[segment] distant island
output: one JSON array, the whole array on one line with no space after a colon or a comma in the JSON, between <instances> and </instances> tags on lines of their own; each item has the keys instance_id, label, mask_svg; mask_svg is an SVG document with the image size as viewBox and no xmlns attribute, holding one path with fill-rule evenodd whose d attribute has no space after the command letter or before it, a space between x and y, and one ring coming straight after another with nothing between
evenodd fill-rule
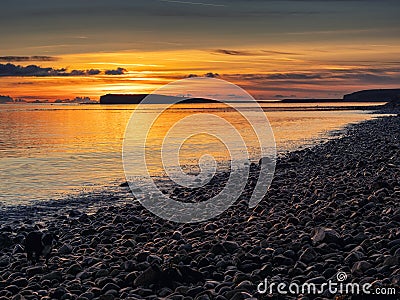
<instances>
[{"instance_id":1,"label":"distant island","mask_svg":"<svg viewBox=\"0 0 400 300\"><path fill-rule=\"evenodd\" d=\"M280 100L281 103L317 103L340 102L389 102L394 100L400 98L400 89L373 89L369 90L363 90L344 95L343 98L325 98L321 99L313 98L297 98ZM154 94L107 94L100 97L100 104L140 104L147 96L151 95L151 104L172 103L214 103L218 102L217 100L202 98L194 98L178 96L170 96ZM263 99L258 101L263 102Z\"/></svg>"},{"instance_id":2,"label":"distant island","mask_svg":"<svg viewBox=\"0 0 400 300\"><path fill-rule=\"evenodd\" d=\"M92 100L88 97L76 97L73 99L58 99L54 101L48 100L27 100L20 98L13 99L12 96L0 95L0 104L15 103L53 103L68 103L91 104L140 104L146 97L151 95L151 104L176 103L217 103L220 101L213 99L196 97L170 96L158 94L107 94L102 96L101 96L99 101ZM260 103L275 101L278 103L291 103L295 104L304 103L330 103L334 102L339 103L366 102L388 103L390 102L398 104L400 97L400 88L398 89L373 89L357 91L343 96L343 98L290 98L279 100L256 100ZM245 103L253 101L248 99L240 100L236 100L226 99L225 102Z\"/></svg>"},{"instance_id":3,"label":"distant island","mask_svg":"<svg viewBox=\"0 0 400 300\"><path fill-rule=\"evenodd\" d=\"M202 98L194 98L182 97L170 96L153 94L107 94L100 97L100 104L139 104L144 99L148 96L151 95L151 104L176 103L176 102L183 103L214 103L218 102L217 100Z\"/></svg>"},{"instance_id":4,"label":"distant island","mask_svg":"<svg viewBox=\"0 0 400 300\"><path fill-rule=\"evenodd\" d=\"M14 101L11 97L7 96L4 96L0 95L0 103L7 103L14 102Z\"/></svg>"}]
</instances>

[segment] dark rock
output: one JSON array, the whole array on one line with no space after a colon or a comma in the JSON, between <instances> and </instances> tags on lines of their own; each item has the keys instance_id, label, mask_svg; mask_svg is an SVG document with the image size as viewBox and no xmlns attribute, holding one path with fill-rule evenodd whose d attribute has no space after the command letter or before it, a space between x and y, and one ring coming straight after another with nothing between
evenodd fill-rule
<instances>
[{"instance_id":1,"label":"dark rock","mask_svg":"<svg viewBox=\"0 0 400 300\"><path fill-rule=\"evenodd\" d=\"M163 288L158 292L158 296L161 297L166 297L174 292L171 289L167 288Z\"/></svg>"},{"instance_id":2,"label":"dark rock","mask_svg":"<svg viewBox=\"0 0 400 300\"><path fill-rule=\"evenodd\" d=\"M364 256L364 254L360 251L352 251L350 254L345 257L344 261L349 264L352 264L356 262L361 260Z\"/></svg>"},{"instance_id":3,"label":"dark rock","mask_svg":"<svg viewBox=\"0 0 400 300\"><path fill-rule=\"evenodd\" d=\"M57 299L61 299L64 295L68 293L68 289L67 291L66 289L62 287L59 287L57 288L51 293L51 297Z\"/></svg>"},{"instance_id":4,"label":"dark rock","mask_svg":"<svg viewBox=\"0 0 400 300\"><path fill-rule=\"evenodd\" d=\"M91 273L90 273L86 271L83 271L79 273L76 276L76 278L83 280L88 279L92 276Z\"/></svg>"},{"instance_id":5,"label":"dark rock","mask_svg":"<svg viewBox=\"0 0 400 300\"><path fill-rule=\"evenodd\" d=\"M193 268L186 266L179 266L179 271L182 275L184 282L189 283L196 283L204 281L204 276L202 272L198 271Z\"/></svg>"},{"instance_id":6,"label":"dark rock","mask_svg":"<svg viewBox=\"0 0 400 300\"><path fill-rule=\"evenodd\" d=\"M82 214L81 213L79 210L75 210L75 209L73 210L69 210L69 211L68 213L70 218L73 218L78 217Z\"/></svg>"},{"instance_id":7,"label":"dark rock","mask_svg":"<svg viewBox=\"0 0 400 300\"><path fill-rule=\"evenodd\" d=\"M123 222L124 220L121 216L117 215L118 216L115 216L112 222L114 224L118 224Z\"/></svg>"},{"instance_id":8,"label":"dark rock","mask_svg":"<svg viewBox=\"0 0 400 300\"><path fill-rule=\"evenodd\" d=\"M95 278L100 278L105 277L109 275L109 271L106 269L102 269L98 270L95 274Z\"/></svg>"},{"instance_id":9,"label":"dark rock","mask_svg":"<svg viewBox=\"0 0 400 300\"><path fill-rule=\"evenodd\" d=\"M239 289L243 289L249 291L255 290L254 289L254 285L250 281L246 280L244 281L243 281L237 285L238 290Z\"/></svg>"},{"instance_id":10,"label":"dark rock","mask_svg":"<svg viewBox=\"0 0 400 300\"><path fill-rule=\"evenodd\" d=\"M386 257L383 263L384 266L398 266L399 264L399 257L393 256L390 256Z\"/></svg>"},{"instance_id":11,"label":"dark rock","mask_svg":"<svg viewBox=\"0 0 400 300\"><path fill-rule=\"evenodd\" d=\"M137 272L130 272L132 273L128 273L124 278L125 283L128 285L132 285L135 280L137 277Z\"/></svg>"},{"instance_id":12,"label":"dark rock","mask_svg":"<svg viewBox=\"0 0 400 300\"><path fill-rule=\"evenodd\" d=\"M19 244L15 245L12 253L15 254L24 253L25 251L23 247Z\"/></svg>"},{"instance_id":13,"label":"dark rock","mask_svg":"<svg viewBox=\"0 0 400 300\"><path fill-rule=\"evenodd\" d=\"M134 286L146 286L157 282L162 274L161 270L158 266L154 265L149 267L138 276L134 281Z\"/></svg>"},{"instance_id":14,"label":"dark rock","mask_svg":"<svg viewBox=\"0 0 400 300\"><path fill-rule=\"evenodd\" d=\"M60 282L62 281L63 277L63 275L61 271L54 271L52 272L51 272L42 276L42 280L48 280L53 281L51 280L56 280Z\"/></svg>"},{"instance_id":15,"label":"dark rock","mask_svg":"<svg viewBox=\"0 0 400 300\"><path fill-rule=\"evenodd\" d=\"M1 232L0 235L0 250L4 250L3 249L8 247L12 245L12 240L9 234Z\"/></svg>"},{"instance_id":16,"label":"dark rock","mask_svg":"<svg viewBox=\"0 0 400 300\"><path fill-rule=\"evenodd\" d=\"M14 279L13 282L13 284L21 288L23 288L27 286L29 282L26 278L17 278L19 279Z\"/></svg>"},{"instance_id":17,"label":"dark rock","mask_svg":"<svg viewBox=\"0 0 400 300\"><path fill-rule=\"evenodd\" d=\"M58 253L62 255L71 254L73 250L73 247L72 246L68 244L64 244L58 251Z\"/></svg>"},{"instance_id":18,"label":"dark rock","mask_svg":"<svg viewBox=\"0 0 400 300\"><path fill-rule=\"evenodd\" d=\"M107 283L102 289L103 294L104 293L111 290L119 291L120 289L120 287L119 286L115 284L110 282L111 283Z\"/></svg>"},{"instance_id":19,"label":"dark rock","mask_svg":"<svg viewBox=\"0 0 400 300\"><path fill-rule=\"evenodd\" d=\"M191 297L194 297L199 294L205 290L202 286L191 287L187 292L187 295Z\"/></svg>"},{"instance_id":20,"label":"dark rock","mask_svg":"<svg viewBox=\"0 0 400 300\"><path fill-rule=\"evenodd\" d=\"M366 261L359 261L354 264L351 270L352 273L359 276L364 274L365 272L366 271L372 267L372 266L373 265Z\"/></svg>"},{"instance_id":21,"label":"dark rock","mask_svg":"<svg viewBox=\"0 0 400 300\"><path fill-rule=\"evenodd\" d=\"M20 287L19 287L15 285L10 285L6 287L5 290L9 291L13 294L15 295L16 294L20 291Z\"/></svg>"},{"instance_id":22,"label":"dark rock","mask_svg":"<svg viewBox=\"0 0 400 300\"><path fill-rule=\"evenodd\" d=\"M115 296L111 294L104 294L100 296L99 299L100 300L114 300L115 298Z\"/></svg>"},{"instance_id":23,"label":"dark rock","mask_svg":"<svg viewBox=\"0 0 400 300\"><path fill-rule=\"evenodd\" d=\"M35 267L28 268L26 271L27 276L30 277L31 277L38 274L42 274L44 271L43 267L39 266L35 266Z\"/></svg>"},{"instance_id":24,"label":"dark rock","mask_svg":"<svg viewBox=\"0 0 400 300\"><path fill-rule=\"evenodd\" d=\"M72 264L74 265L70 266L66 272L68 274L75 275L82 271L82 267L78 264Z\"/></svg>"},{"instance_id":25,"label":"dark rock","mask_svg":"<svg viewBox=\"0 0 400 300\"><path fill-rule=\"evenodd\" d=\"M231 241L224 241L222 244L223 248L227 250L230 253L234 253L240 249L241 248L237 242Z\"/></svg>"},{"instance_id":26,"label":"dark rock","mask_svg":"<svg viewBox=\"0 0 400 300\"><path fill-rule=\"evenodd\" d=\"M286 266L293 265L294 263L293 259L291 258L285 257L285 256L281 254L274 257L274 262L275 262L280 265L284 265Z\"/></svg>"},{"instance_id":27,"label":"dark rock","mask_svg":"<svg viewBox=\"0 0 400 300\"><path fill-rule=\"evenodd\" d=\"M194 300L211 300L210 296L207 294L201 294L203 295L196 296Z\"/></svg>"},{"instance_id":28,"label":"dark rock","mask_svg":"<svg viewBox=\"0 0 400 300\"><path fill-rule=\"evenodd\" d=\"M229 299L233 300L237 300L248 299L252 298L251 294L250 294L245 291L237 290L233 290L228 297ZM232 295L234 296L231 296Z\"/></svg>"},{"instance_id":29,"label":"dark rock","mask_svg":"<svg viewBox=\"0 0 400 300\"><path fill-rule=\"evenodd\" d=\"M326 279L322 276L317 276L319 277L315 277L310 279L306 281L306 283L321 284L326 282Z\"/></svg>"},{"instance_id":30,"label":"dark rock","mask_svg":"<svg viewBox=\"0 0 400 300\"><path fill-rule=\"evenodd\" d=\"M317 254L314 249L310 248L305 249L303 252L300 256L299 260L306 263L310 263L310 262L314 261L317 255Z\"/></svg>"},{"instance_id":31,"label":"dark rock","mask_svg":"<svg viewBox=\"0 0 400 300\"><path fill-rule=\"evenodd\" d=\"M175 240L181 240L182 238L182 233L180 231L176 231L172 234L171 238Z\"/></svg>"},{"instance_id":32,"label":"dark rock","mask_svg":"<svg viewBox=\"0 0 400 300\"><path fill-rule=\"evenodd\" d=\"M321 242L330 243L339 243L341 239L340 235L334 230L330 228L320 227L319 227L314 230L314 234L312 238L313 242L316 244L323 243Z\"/></svg>"},{"instance_id":33,"label":"dark rock","mask_svg":"<svg viewBox=\"0 0 400 300\"><path fill-rule=\"evenodd\" d=\"M81 231L81 235L84 236L91 236L96 234L97 232L94 228L90 227L88 228L86 228Z\"/></svg>"},{"instance_id":34,"label":"dark rock","mask_svg":"<svg viewBox=\"0 0 400 300\"><path fill-rule=\"evenodd\" d=\"M0 258L0 267L4 268L5 267L9 265L10 261L9 257L8 256L4 256Z\"/></svg>"},{"instance_id":35,"label":"dark rock","mask_svg":"<svg viewBox=\"0 0 400 300\"><path fill-rule=\"evenodd\" d=\"M80 294L78 298L79 299L86 299L91 300L95 297L94 293L90 292L85 292L81 294Z\"/></svg>"},{"instance_id":36,"label":"dark rock","mask_svg":"<svg viewBox=\"0 0 400 300\"><path fill-rule=\"evenodd\" d=\"M222 254L226 252L226 250L221 243L217 242L219 243L214 244L211 249L211 252L217 255L218 255Z\"/></svg>"}]
</instances>

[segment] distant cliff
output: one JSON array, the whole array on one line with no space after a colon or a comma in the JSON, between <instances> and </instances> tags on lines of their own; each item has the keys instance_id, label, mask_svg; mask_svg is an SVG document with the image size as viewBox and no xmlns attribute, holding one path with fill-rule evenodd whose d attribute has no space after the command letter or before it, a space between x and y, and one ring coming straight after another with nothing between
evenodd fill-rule
<instances>
[{"instance_id":1,"label":"distant cliff","mask_svg":"<svg viewBox=\"0 0 400 300\"><path fill-rule=\"evenodd\" d=\"M150 94L108 94L100 97L100 104L138 104L145 98ZM152 94L150 99L152 104L163 103L172 103L178 101L181 103L212 103L217 102L216 100L201 98L194 98L178 97Z\"/></svg>"},{"instance_id":2,"label":"distant cliff","mask_svg":"<svg viewBox=\"0 0 400 300\"><path fill-rule=\"evenodd\" d=\"M345 95L343 98L346 101L377 101L375 102L391 101L399 98L400 96L400 89L373 89L371 90L364 90Z\"/></svg>"}]
</instances>

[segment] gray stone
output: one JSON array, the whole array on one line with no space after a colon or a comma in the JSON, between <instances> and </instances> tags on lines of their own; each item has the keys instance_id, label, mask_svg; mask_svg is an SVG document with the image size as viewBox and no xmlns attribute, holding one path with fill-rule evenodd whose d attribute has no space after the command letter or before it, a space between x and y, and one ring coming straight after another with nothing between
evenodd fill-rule
<instances>
[{"instance_id":1,"label":"gray stone","mask_svg":"<svg viewBox=\"0 0 400 300\"><path fill-rule=\"evenodd\" d=\"M113 283L108 283L102 288L102 292L104 293L110 290L112 290L119 291L120 289L121 288L117 285Z\"/></svg>"},{"instance_id":2,"label":"gray stone","mask_svg":"<svg viewBox=\"0 0 400 300\"><path fill-rule=\"evenodd\" d=\"M148 285L154 283L158 280L161 271L160 271L159 267L155 266L150 266L137 277L134 282L134 286L143 286Z\"/></svg>"},{"instance_id":3,"label":"gray stone","mask_svg":"<svg viewBox=\"0 0 400 300\"><path fill-rule=\"evenodd\" d=\"M4 268L5 267L9 265L10 261L9 257L8 256L4 256L0 258L0 267Z\"/></svg>"},{"instance_id":4,"label":"gray stone","mask_svg":"<svg viewBox=\"0 0 400 300\"><path fill-rule=\"evenodd\" d=\"M82 267L78 264L72 264L74 265L70 266L66 272L68 274L75 275L82 271Z\"/></svg>"},{"instance_id":5,"label":"gray stone","mask_svg":"<svg viewBox=\"0 0 400 300\"><path fill-rule=\"evenodd\" d=\"M310 262L314 261L317 255L317 254L313 248L307 248L307 249L303 251L303 252L300 256L299 260L306 263L310 263Z\"/></svg>"},{"instance_id":6,"label":"gray stone","mask_svg":"<svg viewBox=\"0 0 400 300\"><path fill-rule=\"evenodd\" d=\"M359 261L354 264L351 270L352 273L356 275L360 275L365 274L363 273L372 267L372 266L373 265L366 261Z\"/></svg>"},{"instance_id":7,"label":"gray stone","mask_svg":"<svg viewBox=\"0 0 400 300\"><path fill-rule=\"evenodd\" d=\"M399 258L395 256L386 256L384 260L383 265L388 266L398 266L399 262Z\"/></svg>"},{"instance_id":8,"label":"gray stone","mask_svg":"<svg viewBox=\"0 0 400 300\"><path fill-rule=\"evenodd\" d=\"M60 271L53 271L53 272L43 275L42 280L48 280L52 281L53 280L57 280L61 282L63 278L62 272Z\"/></svg>"},{"instance_id":9,"label":"gray stone","mask_svg":"<svg viewBox=\"0 0 400 300\"><path fill-rule=\"evenodd\" d=\"M338 243L341 239L340 235L334 230L330 228L320 227L319 227L314 230L314 234L312 238L314 244L318 244L323 242L328 243Z\"/></svg>"},{"instance_id":10,"label":"gray stone","mask_svg":"<svg viewBox=\"0 0 400 300\"><path fill-rule=\"evenodd\" d=\"M26 271L27 276L30 277L38 274L42 274L44 271L42 267L40 266L36 266L34 267L28 268Z\"/></svg>"},{"instance_id":11,"label":"gray stone","mask_svg":"<svg viewBox=\"0 0 400 300\"><path fill-rule=\"evenodd\" d=\"M72 253L73 249L73 247L72 246L68 244L64 244L58 251L59 254L63 255Z\"/></svg>"},{"instance_id":12,"label":"gray stone","mask_svg":"<svg viewBox=\"0 0 400 300\"><path fill-rule=\"evenodd\" d=\"M222 243L222 245L228 252L233 253L237 251L241 248L239 244L237 242L231 241L226 241Z\"/></svg>"}]
</instances>

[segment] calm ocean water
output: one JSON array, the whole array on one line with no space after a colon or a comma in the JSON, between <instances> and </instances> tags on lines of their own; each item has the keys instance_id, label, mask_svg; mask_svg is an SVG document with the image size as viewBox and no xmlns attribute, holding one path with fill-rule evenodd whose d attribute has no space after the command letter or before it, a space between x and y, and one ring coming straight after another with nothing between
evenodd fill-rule
<instances>
[{"instance_id":1,"label":"calm ocean water","mask_svg":"<svg viewBox=\"0 0 400 300\"><path fill-rule=\"evenodd\" d=\"M114 105L110 106L94 105L32 104L1 104L0 112L0 205L28 204L32 201L58 199L65 195L113 185L124 180L121 152L125 128L136 105ZM328 137L329 131L342 129L347 124L370 119L376 117L365 111L311 111L307 109L317 104L303 104L304 110L288 111L277 108L284 106L292 108L293 104L264 103L263 105L274 132L278 153L310 145L321 139ZM196 168L199 153L210 153L219 161L223 162L227 160L227 153L223 145L211 137L201 136L192 139L182 147L180 154L180 163L187 169ZM178 107L170 110L166 119L173 121L196 112L205 112L215 114L224 118L236 126L245 128L235 113L215 104L183 104ZM153 133L155 139L160 138L171 124L159 122ZM163 175L162 169L157 165L157 159L150 156L149 163L155 175ZM257 160L256 152L250 142L249 151L251 156ZM157 150L160 145L155 142L149 145L150 150ZM141 110L141 113L146 114L152 109L151 105ZM323 106L334 106L339 105L323 103Z\"/></svg>"}]
</instances>

